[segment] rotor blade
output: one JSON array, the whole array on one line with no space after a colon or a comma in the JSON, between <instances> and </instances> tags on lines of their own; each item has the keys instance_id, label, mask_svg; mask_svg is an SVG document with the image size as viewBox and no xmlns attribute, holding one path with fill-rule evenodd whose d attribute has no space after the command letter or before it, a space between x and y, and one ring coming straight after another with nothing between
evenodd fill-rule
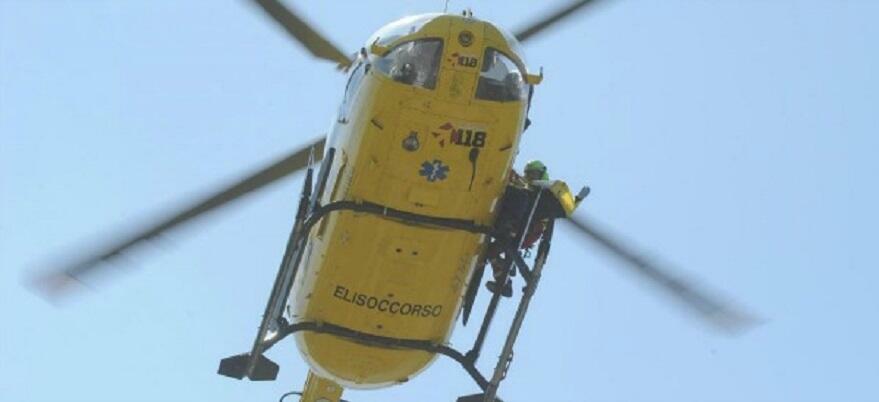
<instances>
[{"instance_id":1,"label":"rotor blade","mask_svg":"<svg viewBox=\"0 0 879 402\"><path fill-rule=\"evenodd\" d=\"M71 286L81 281L84 276L103 271L109 266L100 263L111 261L133 247L160 235L206 213L223 206L251 192L258 190L308 166L312 154L321 156L326 140L322 138L306 146L295 150L283 158L243 178L185 206L161 221L134 231L135 235L121 236L120 240L113 241L94 252L56 271L39 276L33 284L39 292L51 299L56 299L71 290Z\"/></svg>"},{"instance_id":2,"label":"rotor blade","mask_svg":"<svg viewBox=\"0 0 879 402\"><path fill-rule=\"evenodd\" d=\"M316 31L304 20L295 14L278 0L252 0L258 5L277 22L295 39L310 51L314 56L337 63L342 68L348 68L352 63L352 59L322 35Z\"/></svg>"},{"instance_id":3,"label":"rotor blade","mask_svg":"<svg viewBox=\"0 0 879 402\"><path fill-rule=\"evenodd\" d=\"M758 319L731 304L724 302L718 297L710 295L704 290L699 288L694 284L666 269L662 269L656 264L638 255L598 227L594 224L572 217L568 222L582 233L601 245L608 251L625 262L625 266L649 280L699 316L716 327L730 333L740 333L758 324Z\"/></svg>"},{"instance_id":4,"label":"rotor blade","mask_svg":"<svg viewBox=\"0 0 879 402\"><path fill-rule=\"evenodd\" d=\"M577 0L568 5L558 9L552 13L545 16L539 20L532 23L522 29L516 31L514 35L521 43L563 19L582 9L585 6L595 4L599 0Z\"/></svg>"}]
</instances>

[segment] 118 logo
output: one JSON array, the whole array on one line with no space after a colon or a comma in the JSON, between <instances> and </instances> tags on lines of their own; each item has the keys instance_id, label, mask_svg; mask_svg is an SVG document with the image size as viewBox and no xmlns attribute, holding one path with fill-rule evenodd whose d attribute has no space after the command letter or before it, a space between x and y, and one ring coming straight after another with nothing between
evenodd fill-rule
<instances>
[{"instance_id":1,"label":"118 logo","mask_svg":"<svg viewBox=\"0 0 879 402\"><path fill-rule=\"evenodd\" d=\"M468 129L453 129L451 132L450 142L458 145L476 147L481 148L485 146L487 134L485 131L476 131Z\"/></svg>"},{"instance_id":2,"label":"118 logo","mask_svg":"<svg viewBox=\"0 0 879 402\"><path fill-rule=\"evenodd\" d=\"M467 67L476 67L478 63L478 59L474 57L466 56L458 56L457 59L457 65L459 65Z\"/></svg>"}]
</instances>

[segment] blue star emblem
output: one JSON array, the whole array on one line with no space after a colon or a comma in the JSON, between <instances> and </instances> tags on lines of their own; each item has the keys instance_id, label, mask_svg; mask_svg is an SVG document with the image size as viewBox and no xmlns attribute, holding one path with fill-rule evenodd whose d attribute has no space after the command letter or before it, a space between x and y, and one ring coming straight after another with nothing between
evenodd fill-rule
<instances>
[{"instance_id":1,"label":"blue star emblem","mask_svg":"<svg viewBox=\"0 0 879 402\"><path fill-rule=\"evenodd\" d=\"M443 180L447 178L450 167L446 165L444 165L442 161L438 160L431 161L425 161L421 166L419 173L420 176L424 176L429 182L433 182L439 180Z\"/></svg>"}]
</instances>

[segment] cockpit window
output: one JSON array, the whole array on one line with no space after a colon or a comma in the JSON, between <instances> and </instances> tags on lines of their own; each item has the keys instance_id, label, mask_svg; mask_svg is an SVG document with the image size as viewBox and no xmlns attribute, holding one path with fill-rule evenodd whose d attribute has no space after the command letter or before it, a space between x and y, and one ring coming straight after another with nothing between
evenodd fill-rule
<instances>
[{"instance_id":1,"label":"cockpit window","mask_svg":"<svg viewBox=\"0 0 879 402\"><path fill-rule=\"evenodd\" d=\"M427 14L405 17L399 20L393 22L383 27L376 32L368 39L367 47L377 40L377 45L388 46L401 37L412 34L419 30L424 25L442 14Z\"/></svg>"},{"instance_id":2,"label":"cockpit window","mask_svg":"<svg viewBox=\"0 0 879 402\"><path fill-rule=\"evenodd\" d=\"M369 70L369 65L362 61L359 57L351 71L348 82L346 85L345 92L342 103L340 105L338 113L338 122L346 122L353 103L354 98L358 91L363 78Z\"/></svg>"},{"instance_id":3,"label":"cockpit window","mask_svg":"<svg viewBox=\"0 0 879 402\"><path fill-rule=\"evenodd\" d=\"M521 71L513 61L502 53L492 48L487 48L485 54L482 68L477 86L476 95L477 99L503 102L510 101L520 101L526 99L528 94L528 86L525 82Z\"/></svg>"},{"instance_id":4,"label":"cockpit window","mask_svg":"<svg viewBox=\"0 0 879 402\"><path fill-rule=\"evenodd\" d=\"M404 84L418 86L423 88L432 89L436 88L437 75L439 68L442 51L442 41L438 39L422 39L402 43L394 48L384 56L378 59L374 63L375 68L396 81Z\"/></svg>"}]
</instances>

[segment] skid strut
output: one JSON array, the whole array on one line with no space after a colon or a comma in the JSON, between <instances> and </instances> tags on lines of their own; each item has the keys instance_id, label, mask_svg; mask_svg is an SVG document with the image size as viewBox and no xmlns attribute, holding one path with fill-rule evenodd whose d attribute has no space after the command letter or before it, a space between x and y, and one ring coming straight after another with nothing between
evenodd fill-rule
<instances>
[{"instance_id":1,"label":"skid strut","mask_svg":"<svg viewBox=\"0 0 879 402\"><path fill-rule=\"evenodd\" d=\"M535 264L535 268L532 273L530 282L528 281L512 323L506 340L494 372L485 392L484 402L494 402L495 398L500 382L505 378L513 357L513 348L526 313L531 297L533 297L535 288L539 279L540 271L542 264ZM530 211L524 230L519 235L518 243L515 252L509 256L512 260L512 255L517 253L524 243L525 236L533 222L534 214L539 204L542 192L538 192ZM541 246L549 243L547 242L541 242ZM535 258L535 262L541 262Z\"/></svg>"},{"instance_id":2,"label":"skid strut","mask_svg":"<svg viewBox=\"0 0 879 402\"><path fill-rule=\"evenodd\" d=\"M279 370L278 365L263 355L266 341L275 337L284 323L283 309L295 278L302 256L308 230L305 219L315 208L325 186L335 152L335 148L329 148L322 162L318 176L317 188L312 192L312 184L313 168L308 168L296 216L280 266L269 298L267 302L260 326L249 353L232 356L221 360L218 373L227 376L239 379L246 377L255 381L274 380Z\"/></svg>"},{"instance_id":3,"label":"skid strut","mask_svg":"<svg viewBox=\"0 0 879 402\"><path fill-rule=\"evenodd\" d=\"M513 347L516 341L532 298L535 294L548 253L553 226L553 222L549 222L546 230L544 233L545 239L540 244L531 275L524 289L523 295L520 300L519 304L493 375L486 390L484 402L493 402L499 386L500 382L505 378L513 357Z\"/></svg>"}]
</instances>

